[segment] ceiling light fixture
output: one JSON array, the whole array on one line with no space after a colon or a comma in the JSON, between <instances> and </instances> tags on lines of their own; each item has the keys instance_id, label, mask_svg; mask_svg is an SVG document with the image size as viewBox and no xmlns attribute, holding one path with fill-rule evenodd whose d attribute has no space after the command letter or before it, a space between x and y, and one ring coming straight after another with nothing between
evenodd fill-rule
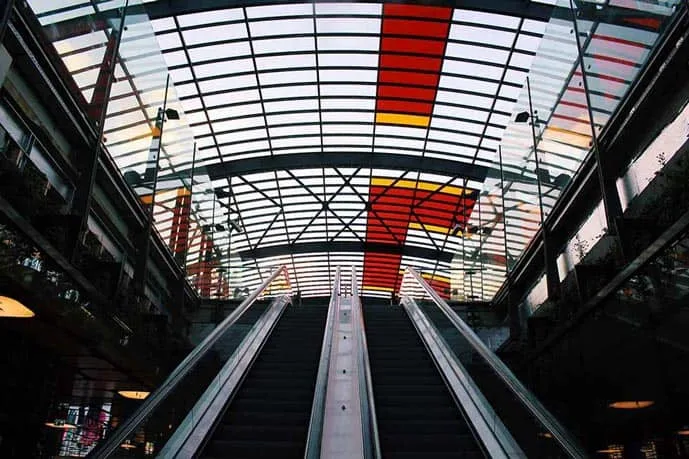
<instances>
[{"instance_id":1,"label":"ceiling light fixture","mask_svg":"<svg viewBox=\"0 0 689 459\"><path fill-rule=\"evenodd\" d=\"M144 399L151 393L147 391L134 391L120 390L122 391L118 391L118 394L126 398L140 400Z\"/></svg>"},{"instance_id":2,"label":"ceiling light fixture","mask_svg":"<svg viewBox=\"0 0 689 459\"><path fill-rule=\"evenodd\" d=\"M528 111L524 111L517 114L514 121L517 123L525 123L530 119L530 115Z\"/></svg>"},{"instance_id":3,"label":"ceiling light fixture","mask_svg":"<svg viewBox=\"0 0 689 459\"><path fill-rule=\"evenodd\" d=\"M135 445L130 442L130 440L127 440L119 446L124 449L135 449L136 447Z\"/></svg>"},{"instance_id":4,"label":"ceiling light fixture","mask_svg":"<svg viewBox=\"0 0 689 459\"><path fill-rule=\"evenodd\" d=\"M243 232L243 228L240 225L239 219L235 219L233 220L229 220L228 223L230 225L231 229L235 231L236 233L240 234Z\"/></svg>"},{"instance_id":5,"label":"ceiling light fixture","mask_svg":"<svg viewBox=\"0 0 689 459\"><path fill-rule=\"evenodd\" d=\"M62 429L67 430L71 429L75 429L78 427L74 424L72 424L60 419L57 419L51 422L45 422L44 425L51 428Z\"/></svg>"},{"instance_id":6,"label":"ceiling light fixture","mask_svg":"<svg viewBox=\"0 0 689 459\"><path fill-rule=\"evenodd\" d=\"M610 408L631 410L632 409L641 409L649 407L653 405L655 401L647 400L633 400L629 401L619 401L613 402L608 405Z\"/></svg>"},{"instance_id":7,"label":"ceiling light fixture","mask_svg":"<svg viewBox=\"0 0 689 459\"><path fill-rule=\"evenodd\" d=\"M611 448L601 449L596 451L597 453L606 454L618 454L623 453L624 449L621 447L618 448L615 447Z\"/></svg>"},{"instance_id":8,"label":"ceiling light fixture","mask_svg":"<svg viewBox=\"0 0 689 459\"><path fill-rule=\"evenodd\" d=\"M168 120L179 120L180 118L179 112L175 109L167 108L165 111Z\"/></svg>"},{"instance_id":9,"label":"ceiling light fixture","mask_svg":"<svg viewBox=\"0 0 689 459\"><path fill-rule=\"evenodd\" d=\"M35 316L35 313L31 310L18 301L8 297L0 296L0 317L25 318L30 318Z\"/></svg>"}]
</instances>

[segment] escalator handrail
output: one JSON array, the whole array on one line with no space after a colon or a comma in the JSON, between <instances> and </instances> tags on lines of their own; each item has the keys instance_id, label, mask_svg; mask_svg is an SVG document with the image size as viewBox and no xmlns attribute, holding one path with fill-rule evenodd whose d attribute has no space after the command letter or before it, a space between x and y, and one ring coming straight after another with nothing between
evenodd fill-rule
<instances>
[{"instance_id":1,"label":"escalator handrail","mask_svg":"<svg viewBox=\"0 0 689 459\"><path fill-rule=\"evenodd\" d=\"M496 459L521 458L528 458L474 381L441 334L439 330L411 297L405 295L400 302L420 337L426 350L432 359L471 429L475 439L483 450L485 457Z\"/></svg>"},{"instance_id":2,"label":"escalator handrail","mask_svg":"<svg viewBox=\"0 0 689 459\"><path fill-rule=\"evenodd\" d=\"M256 300L271 283L280 275L284 275L288 288L290 287L288 274L285 265L277 269L229 315L200 343L195 347L156 390L150 394L131 416L125 420L121 426L105 439L89 456L97 459L106 458L116 450L157 408L206 354L212 347Z\"/></svg>"},{"instance_id":3,"label":"escalator handrail","mask_svg":"<svg viewBox=\"0 0 689 459\"><path fill-rule=\"evenodd\" d=\"M310 459L315 459L320 458L321 452L321 446L327 389L328 374L330 363L331 350L333 343L333 333L336 310L339 310L340 294L340 268L338 265L336 272L329 304L327 317L322 345L311 413L309 423L308 433L305 452L305 458Z\"/></svg>"},{"instance_id":4,"label":"escalator handrail","mask_svg":"<svg viewBox=\"0 0 689 459\"><path fill-rule=\"evenodd\" d=\"M359 301L358 318L357 323L354 324L357 330L358 337L359 341L357 361L359 365L359 387L362 394L362 420L367 431L363 432L365 457L368 459L370 453L373 459L379 459L382 457L380 444L371 373L365 330L363 322L363 313L359 298L356 268L352 267L351 289L352 303L352 308L354 308L354 300ZM367 417L364 410L367 410Z\"/></svg>"},{"instance_id":5,"label":"escalator handrail","mask_svg":"<svg viewBox=\"0 0 689 459\"><path fill-rule=\"evenodd\" d=\"M568 455L575 458L584 458L588 456L579 444L549 411L541 403L532 392L527 389L512 372L483 342L473 331L423 278L414 268L407 267L407 271L411 274L426 293L446 316L472 347L484 360L524 406L543 426L546 430Z\"/></svg>"},{"instance_id":6,"label":"escalator handrail","mask_svg":"<svg viewBox=\"0 0 689 459\"><path fill-rule=\"evenodd\" d=\"M213 431L224 412L229 400L235 395L287 307L291 302L291 298L287 294L275 298L269 307L254 324L246 335L219 371L217 375L187 414L184 421L178 426L174 434L167 441L156 457L177 458L198 457L206 444L210 439L209 434Z\"/></svg>"}]
</instances>

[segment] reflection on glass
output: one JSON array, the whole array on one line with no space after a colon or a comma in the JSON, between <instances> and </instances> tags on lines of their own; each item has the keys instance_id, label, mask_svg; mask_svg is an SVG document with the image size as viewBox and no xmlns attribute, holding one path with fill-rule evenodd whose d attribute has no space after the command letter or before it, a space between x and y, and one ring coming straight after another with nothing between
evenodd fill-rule
<instances>
[{"instance_id":1,"label":"reflection on glass","mask_svg":"<svg viewBox=\"0 0 689 459\"><path fill-rule=\"evenodd\" d=\"M451 280L448 294L467 299L489 301L504 282L505 260L518 258L591 148L592 123L598 133L607 124L643 67L672 16L675 1L653 4L642 2L577 3L576 15L585 66L580 69L569 0L555 2L552 17L530 18L478 11L428 6L414 10L424 26L409 35L407 44L438 44L438 48L421 47L415 55L395 37L393 17L409 15L405 7L384 4L280 5L227 8L150 20L139 2L129 4L107 115L104 140L110 154L134 188L144 195L151 193L145 174L157 113L164 101L181 119L167 121L161 141L155 212L156 231L187 270L190 282L203 297L231 297L236 288L256 287L271 264L288 262L305 296L325 294L334 259L346 255L363 269L371 255L339 243L367 242L377 219L398 233L386 243L426 249L411 256L424 262L440 260L433 270ZM379 168L335 168L309 164L308 155L371 154L396 158L451 161L450 171L468 166L488 168L485 178L458 177L459 186L476 189L480 197L470 216L451 208L466 229L479 228L481 232L452 234L453 222L425 222L420 208L400 228L385 215L370 215L377 178L398 178L402 171ZM115 24L117 1L98 6L75 5L57 9L44 1L32 0L30 4L86 100L98 94L99 69ZM534 114L539 120L535 152L528 126L514 124L513 114L526 110L525 78L528 73L533 85ZM296 159L284 167L292 173L234 170L251 159L266 164L285 155ZM399 275L383 285L362 285L365 293L388 296L399 292ZM503 148L505 187L495 187L498 146ZM403 179L444 183L453 176L410 177ZM535 207L538 179L542 184L543 215ZM507 221L508 251L500 248L504 233L495 227ZM593 121L590 117L582 81L586 75ZM167 102L162 100L167 75L173 83ZM327 268L307 260L318 255L327 257ZM507 198L502 212L495 208L503 192ZM231 221L244 230L231 234ZM421 32L435 30L432 41Z\"/></svg>"},{"instance_id":2,"label":"reflection on glass","mask_svg":"<svg viewBox=\"0 0 689 459\"><path fill-rule=\"evenodd\" d=\"M555 439L554 434L547 429L515 392L513 387L500 378L486 358L467 336L466 332L460 332L436 302L412 275L408 272L403 281L402 294L407 298L414 298L422 312L435 328L482 395L492 408L500 422L504 425L520 447L528 457L570 457ZM481 317L475 312L468 310L459 313L469 326L481 329ZM484 332L481 337L490 349L491 336ZM507 329L503 336L507 337Z\"/></svg>"}]
</instances>

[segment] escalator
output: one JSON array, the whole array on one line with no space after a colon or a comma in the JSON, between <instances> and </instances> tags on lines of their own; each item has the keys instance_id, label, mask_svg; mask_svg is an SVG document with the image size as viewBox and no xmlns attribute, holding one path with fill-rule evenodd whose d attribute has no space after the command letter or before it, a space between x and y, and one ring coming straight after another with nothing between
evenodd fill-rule
<instances>
[{"instance_id":1,"label":"escalator","mask_svg":"<svg viewBox=\"0 0 689 459\"><path fill-rule=\"evenodd\" d=\"M391 307L382 301L364 300L363 308L380 442L383 458L481 458L485 457L471 429L457 406L407 314L401 307Z\"/></svg>"},{"instance_id":2,"label":"escalator","mask_svg":"<svg viewBox=\"0 0 689 459\"><path fill-rule=\"evenodd\" d=\"M501 421L506 424L511 434L520 440L522 447L532 452L536 450L541 457L558 457L544 450L548 445L543 442L541 437L530 435L533 425L520 408L520 403L513 393L504 390L503 383L495 378L495 374L486 361L480 358L445 314L431 303L420 302L419 305L429 320L436 328L454 354L462 364L467 373L476 383L480 389L482 394L492 406L499 408Z\"/></svg>"},{"instance_id":3,"label":"escalator","mask_svg":"<svg viewBox=\"0 0 689 459\"><path fill-rule=\"evenodd\" d=\"M360 457L368 459L465 458L585 457L576 443L508 370L452 312L415 271L411 271L445 316L423 305L423 311L411 297L403 297L400 306L390 306L388 301L358 297L356 270L352 270L351 295L341 294L338 269L328 306L288 307L289 297L282 294L269 305L254 304L261 293L280 274L276 272L213 330L115 432L90 457L100 459L122 456L125 446L134 445L140 432L158 440L156 451L161 457L247 458ZM208 356L219 355L226 361L214 377L198 378ZM158 430L169 403L188 413L175 424L165 422L167 437ZM183 402L189 383L205 388L192 408ZM482 392L485 387L490 394L501 390L505 393L489 399L503 413L498 414ZM500 417L519 423L505 427Z\"/></svg>"},{"instance_id":4,"label":"escalator","mask_svg":"<svg viewBox=\"0 0 689 459\"><path fill-rule=\"evenodd\" d=\"M199 457L231 457L236 458L249 457L302 458L304 454L321 347L327 313L325 306L288 307L270 335L243 383L231 401Z\"/></svg>"}]
</instances>

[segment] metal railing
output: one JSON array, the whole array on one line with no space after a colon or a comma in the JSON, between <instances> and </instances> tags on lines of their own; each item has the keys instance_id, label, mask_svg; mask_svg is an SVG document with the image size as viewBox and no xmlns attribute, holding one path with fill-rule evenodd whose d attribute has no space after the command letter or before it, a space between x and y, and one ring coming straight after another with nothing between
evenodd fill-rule
<instances>
[{"instance_id":1,"label":"metal railing","mask_svg":"<svg viewBox=\"0 0 689 459\"><path fill-rule=\"evenodd\" d=\"M494 459L523 459L527 456L468 373L444 338L439 330L411 297L406 296L401 299L401 305L405 310L447 386L465 418L485 455Z\"/></svg>"},{"instance_id":2,"label":"metal railing","mask_svg":"<svg viewBox=\"0 0 689 459\"><path fill-rule=\"evenodd\" d=\"M99 459L106 458L116 451L127 438L150 416L214 345L240 317L261 295L272 283L279 276L283 274L289 288L289 278L285 265L277 269L228 316L200 343L195 347L156 390L147 397L137 410L100 444L89 457Z\"/></svg>"},{"instance_id":3,"label":"metal railing","mask_svg":"<svg viewBox=\"0 0 689 459\"><path fill-rule=\"evenodd\" d=\"M333 344L333 326L340 299L340 268L337 267L330 300L321 351L312 407L309 423L309 427L306 445L305 458L310 459L315 459L320 458L324 418L325 414L325 404L327 392L328 375L330 364L331 349Z\"/></svg>"},{"instance_id":4,"label":"metal railing","mask_svg":"<svg viewBox=\"0 0 689 459\"><path fill-rule=\"evenodd\" d=\"M367 343L362 311L358 290L358 284L356 272L356 268L352 267L351 287L352 305L352 311L356 314L353 318L355 328L357 332L357 339L359 340L357 361L359 366L358 370L362 421L363 429L364 451L366 459L378 459L382 458L378 431L377 418L375 406L370 365L367 347Z\"/></svg>"},{"instance_id":5,"label":"metal railing","mask_svg":"<svg viewBox=\"0 0 689 459\"><path fill-rule=\"evenodd\" d=\"M425 280L414 268L407 268L408 271L440 310L441 310L462 336L507 387L511 393L521 404L541 425L546 430L542 435L549 434L565 453L574 458L584 458L588 456L578 442L521 382L512 372L483 342L473 331L450 307L445 301Z\"/></svg>"},{"instance_id":6,"label":"metal railing","mask_svg":"<svg viewBox=\"0 0 689 459\"><path fill-rule=\"evenodd\" d=\"M251 368L290 302L290 298L286 294L275 299L267 310L261 316L225 363L216 376L188 413L184 420L159 452L157 457L168 458L184 458L197 457L215 426L227 407L228 403L238 391Z\"/></svg>"}]
</instances>

